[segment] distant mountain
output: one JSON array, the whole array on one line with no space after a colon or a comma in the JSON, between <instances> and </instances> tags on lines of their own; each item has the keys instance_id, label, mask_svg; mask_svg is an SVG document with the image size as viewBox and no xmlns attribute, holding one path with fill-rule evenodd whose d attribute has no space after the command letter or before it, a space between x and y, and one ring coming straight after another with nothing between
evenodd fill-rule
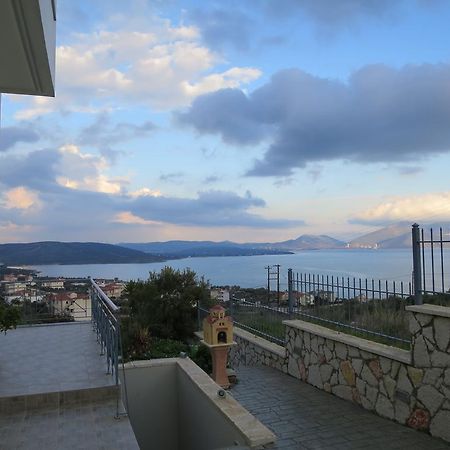
<instances>
[{"instance_id":1,"label":"distant mountain","mask_svg":"<svg viewBox=\"0 0 450 450\"><path fill-rule=\"evenodd\" d=\"M407 222L400 222L383 228L359 237L349 242L349 248L382 248L386 249L391 248L411 248L411 223ZM429 231L431 227L434 231L434 239L438 239L439 235L439 228L442 227L444 240L445 239L449 240L450 234L450 222L445 222L441 223L422 224L425 234L425 239L430 239ZM449 247L448 243L443 246L445 247Z\"/></svg>"},{"instance_id":2,"label":"distant mountain","mask_svg":"<svg viewBox=\"0 0 450 450\"><path fill-rule=\"evenodd\" d=\"M349 242L349 248L403 248L411 246L411 223L400 222L361 236Z\"/></svg>"},{"instance_id":3,"label":"distant mountain","mask_svg":"<svg viewBox=\"0 0 450 450\"><path fill-rule=\"evenodd\" d=\"M289 240L273 244L277 248L289 249L294 251L298 250L327 249L333 249L342 248L346 247L346 243L326 235L309 235L305 234L293 240Z\"/></svg>"},{"instance_id":4,"label":"distant mountain","mask_svg":"<svg viewBox=\"0 0 450 450\"><path fill-rule=\"evenodd\" d=\"M121 263L144 263L162 261L163 257L115 245L99 243L61 242L48 242L0 244L0 261L5 264L10 265L34 265L57 264L86 264Z\"/></svg>"},{"instance_id":5,"label":"distant mountain","mask_svg":"<svg viewBox=\"0 0 450 450\"><path fill-rule=\"evenodd\" d=\"M343 248L347 245L345 243L324 235L319 236L313 235L303 235L296 239L274 243L237 243L229 241L216 242L210 241L174 241L160 242L138 243L123 243L117 244L125 247L150 253L163 255L169 258L171 257L218 256L235 256L250 255L273 254L283 254L301 250L333 248Z\"/></svg>"},{"instance_id":6,"label":"distant mountain","mask_svg":"<svg viewBox=\"0 0 450 450\"><path fill-rule=\"evenodd\" d=\"M168 259L192 257L225 256L245 256L275 254L286 254L291 252L286 249L278 249L250 244L240 244L227 241L218 242L208 241L169 241L165 242L135 243L120 243L118 245L128 248L159 255Z\"/></svg>"}]
</instances>

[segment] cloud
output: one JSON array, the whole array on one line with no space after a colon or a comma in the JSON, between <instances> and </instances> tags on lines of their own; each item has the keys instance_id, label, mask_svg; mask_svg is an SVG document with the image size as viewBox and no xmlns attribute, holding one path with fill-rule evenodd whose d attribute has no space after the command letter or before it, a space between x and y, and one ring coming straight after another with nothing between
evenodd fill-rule
<instances>
[{"instance_id":1,"label":"cloud","mask_svg":"<svg viewBox=\"0 0 450 450\"><path fill-rule=\"evenodd\" d=\"M33 206L35 208L39 206L39 197L36 192L34 192L22 186L17 187L9 190L4 193L4 204L6 208L11 209L28 209Z\"/></svg>"},{"instance_id":2,"label":"cloud","mask_svg":"<svg viewBox=\"0 0 450 450\"><path fill-rule=\"evenodd\" d=\"M202 8L194 8L187 11L185 18L200 31L203 41L211 48L223 51L228 45L240 51L247 51L254 50L257 43L263 50L269 45L280 45L289 40L293 27L308 28L311 24L320 37L331 37L340 32L356 29L368 21L379 22L383 20L401 20L408 8L416 5L420 8L429 8L439 3L435 1L421 0L305 0L269 0L257 2L244 2L233 0L229 0L224 8L223 2L209 2L202 4Z\"/></svg>"},{"instance_id":3,"label":"cloud","mask_svg":"<svg viewBox=\"0 0 450 450\"><path fill-rule=\"evenodd\" d=\"M216 66L225 64L220 56L201 44L199 33L195 27L172 27L170 22L148 17L147 31L129 30L125 16L115 30L89 32L73 35L71 42L58 47L56 52L58 80L58 91L56 99L46 99L38 98L29 100L26 108L16 113L16 118L28 119L55 111L65 112L72 111L89 112L93 113L117 108L117 104L126 105L132 104L160 110L164 110L188 105L196 96L227 87L238 87L256 79L262 74L258 69L250 67L229 67L224 70L217 70Z\"/></svg>"},{"instance_id":4,"label":"cloud","mask_svg":"<svg viewBox=\"0 0 450 450\"><path fill-rule=\"evenodd\" d=\"M164 182L168 182L172 183L180 181L181 179L185 177L185 173L180 171L181 172L175 172L162 174L159 176L159 180Z\"/></svg>"},{"instance_id":5,"label":"cloud","mask_svg":"<svg viewBox=\"0 0 450 450\"><path fill-rule=\"evenodd\" d=\"M114 222L123 224L128 225L132 224L133 225L142 225L146 226L157 225L163 225L161 224L163 223L150 220L146 220L142 218L135 215L128 211L124 211L126 212L122 212L115 215L112 221Z\"/></svg>"},{"instance_id":6,"label":"cloud","mask_svg":"<svg viewBox=\"0 0 450 450\"><path fill-rule=\"evenodd\" d=\"M366 17L380 17L384 15L389 11L396 8L403 3L403 0L341 0L337 2L333 0L271 0L265 4L267 15L273 17L286 18L299 13L303 14L310 18L316 25L330 27L340 27L345 26Z\"/></svg>"},{"instance_id":7,"label":"cloud","mask_svg":"<svg viewBox=\"0 0 450 450\"><path fill-rule=\"evenodd\" d=\"M104 158L84 151L76 145L68 144L59 148L35 151L24 155L4 155L0 157L0 190L3 194L0 199L1 226L9 240L64 239L76 239L87 240L95 237L101 240L107 237L117 235L119 229L123 233L146 225L160 229L169 226L195 228L222 227L241 227L265 229L287 228L301 225L303 221L266 218L262 214L266 205L263 199L246 192L242 195L233 192L214 190L200 192L193 196L177 197L164 194L157 189L146 187L133 190L129 189L129 180L124 177L108 177L109 162Z\"/></svg>"},{"instance_id":8,"label":"cloud","mask_svg":"<svg viewBox=\"0 0 450 450\"><path fill-rule=\"evenodd\" d=\"M244 196L240 196L233 192L214 190L198 192L197 198L181 198L161 196L155 197L139 197L128 203L126 210L143 219L180 225L197 226L207 227L212 226L218 227L233 226L277 228L297 226L303 224L303 221L267 219L257 214L248 211L253 208L261 208L265 206L265 202L260 198L252 196L248 191Z\"/></svg>"},{"instance_id":9,"label":"cloud","mask_svg":"<svg viewBox=\"0 0 450 450\"><path fill-rule=\"evenodd\" d=\"M94 145L100 147L108 147L121 142L128 141L132 139L143 138L147 136L157 128L155 124L150 121L146 121L138 125L137 124L121 122L113 124L110 117L107 113L103 112L98 114L94 122L80 131L77 141L82 145Z\"/></svg>"},{"instance_id":10,"label":"cloud","mask_svg":"<svg viewBox=\"0 0 450 450\"><path fill-rule=\"evenodd\" d=\"M446 221L450 221L450 192L443 192L441 193L434 193L403 197L393 197L357 215L351 219L350 223L374 225L378 225L382 226L400 221L417 222Z\"/></svg>"},{"instance_id":11,"label":"cloud","mask_svg":"<svg viewBox=\"0 0 450 450\"><path fill-rule=\"evenodd\" d=\"M398 168L398 170L399 174L403 176L413 176L418 174L424 171L424 168L419 166L402 166Z\"/></svg>"},{"instance_id":12,"label":"cloud","mask_svg":"<svg viewBox=\"0 0 450 450\"><path fill-rule=\"evenodd\" d=\"M221 179L219 176L215 175L211 175L204 178L203 183L206 184L211 184L215 183Z\"/></svg>"},{"instance_id":13,"label":"cloud","mask_svg":"<svg viewBox=\"0 0 450 450\"><path fill-rule=\"evenodd\" d=\"M269 82L248 95L237 89L226 89L197 98L188 110L175 116L180 123L194 127L201 134L219 134L223 141L238 146L270 142L263 157L246 174L256 176L290 176L296 168L302 168L312 162L339 160L368 163L379 162L414 162L432 155L450 152L450 92L447 87L450 76L450 64L407 65L396 69L381 65L369 65L353 73L346 83L314 76L297 69L284 70L275 74Z\"/></svg>"},{"instance_id":14,"label":"cloud","mask_svg":"<svg viewBox=\"0 0 450 450\"><path fill-rule=\"evenodd\" d=\"M38 133L33 130L29 128L15 126L6 127L0 128L0 152L8 150L18 143L22 142L29 143L37 142L39 139Z\"/></svg>"},{"instance_id":15,"label":"cloud","mask_svg":"<svg viewBox=\"0 0 450 450\"><path fill-rule=\"evenodd\" d=\"M255 25L248 12L239 7L239 4L234 4L233 7L222 8L216 5L208 9L203 6L202 8L195 8L188 12L187 18L195 24L201 31L204 42L210 47L214 49L223 50L225 46L229 44L241 50L248 50L250 46L252 31Z\"/></svg>"}]
</instances>

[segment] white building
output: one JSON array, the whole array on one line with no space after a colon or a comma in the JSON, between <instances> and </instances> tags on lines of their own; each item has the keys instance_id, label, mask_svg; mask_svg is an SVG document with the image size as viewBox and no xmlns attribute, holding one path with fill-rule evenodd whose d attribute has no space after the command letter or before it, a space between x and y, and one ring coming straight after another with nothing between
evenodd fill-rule
<instances>
[{"instance_id":1,"label":"white building","mask_svg":"<svg viewBox=\"0 0 450 450\"><path fill-rule=\"evenodd\" d=\"M41 282L41 286L42 288L59 289L64 289L64 279L57 279L55 280L49 280L43 281Z\"/></svg>"},{"instance_id":2,"label":"white building","mask_svg":"<svg viewBox=\"0 0 450 450\"><path fill-rule=\"evenodd\" d=\"M230 294L228 290L226 289L211 289L210 293L211 299L217 300L219 302L229 302L230 300Z\"/></svg>"}]
</instances>

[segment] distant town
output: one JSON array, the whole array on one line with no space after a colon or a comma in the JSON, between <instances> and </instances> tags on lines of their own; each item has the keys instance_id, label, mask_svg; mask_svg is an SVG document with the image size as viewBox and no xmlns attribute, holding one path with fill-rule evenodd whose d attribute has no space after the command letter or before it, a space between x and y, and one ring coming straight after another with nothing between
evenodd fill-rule
<instances>
[{"instance_id":1,"label":"distant town","mask_svg":"<svg viewBox=\"0 0 450 450\"><path fill-rule=\"evenodd\" d=\"M41 320L50 321L53 317L59 321L64 318L68 321L85 320L91 318L91 301L89 293L90 282L88 278L59 278L41 277L37 271L0 264L0 295L6 303L22 306L22 317L25 322L37 322ZM113 300L119 299L125 288L125 283L116 279L95 280L106 295Z\"/></svg>"},{"instance_id":2,"label":"distant town","mask_svg":"<svg viewBox=\"0 0 450 450\"><path fill-rule=\"evenodd\" d=\"M89 278L55 277L40 276L38 271L19 267L11 267L0 263L0 297L8 304L15 305L21 308L23 323L30 323L72 321L86 320L91 318L91 304L90 291L91 283ZM269 290L265 288L243 288L239 286L209 286L210 298L218 303L226 304L230 303L241 304L284 306L288 304L289 296L287 291L281 290ZM324 304L331 304L340 302L332 290L317 289L309 292L302 292L298 289L293 289L292 295L296 305L301 306L311 306L317 303ZM111 279L95 279L96 283L109 298L119 304L125 299L126 282L117 278ZM367 302L367 296L359 295L354 298L360 302Z\"/></svg>"}]
</instances>

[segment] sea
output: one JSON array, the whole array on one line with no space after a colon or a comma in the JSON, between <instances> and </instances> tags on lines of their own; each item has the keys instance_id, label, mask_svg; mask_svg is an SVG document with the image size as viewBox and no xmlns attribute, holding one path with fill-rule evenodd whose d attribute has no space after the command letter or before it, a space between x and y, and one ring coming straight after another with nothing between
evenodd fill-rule
<instances>
[{"instance_id":1,"label":"sea","mask_svg":"<svg viewBox=\"0 0 450 450\"><path fill-rule=\"evenodd\" d=\"M355 278L410 282L412 272L412 253L410 249L342 249L340 250L320 250L302 251L294 254L282 255L235 256L221 257L200 257L169 260L165 262L134 264L100 264L78 265L48 265L32 266L36 270L40 271L42 276L59 277L71 277L116 278L126 281L147 279L150 272L157 272L167 265L177 269L189 268L215 286L236 285L253 288L267 286L267 266L280 265L280 287L286 290L288 269L292 269L295 277L297 273L304 273Z\"/></svg>"}]
</instances>

